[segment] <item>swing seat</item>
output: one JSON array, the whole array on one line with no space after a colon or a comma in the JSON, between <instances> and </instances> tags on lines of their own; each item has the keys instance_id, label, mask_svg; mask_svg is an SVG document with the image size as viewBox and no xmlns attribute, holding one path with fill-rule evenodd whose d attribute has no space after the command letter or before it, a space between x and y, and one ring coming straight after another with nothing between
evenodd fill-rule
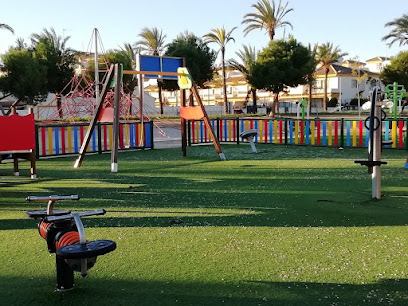
<instances>
[{"instance_id":1,"label":"swing seat","mask_svg":"<svg viewBox=\"0 0 408 306\"><path fill-rule=\"evenodd\" d=\"M188 107L180 107L180 114L181 118L188 120L201 120L204 116L204 114L200 106L190 106Z\"/></svg>"}]
</instances>

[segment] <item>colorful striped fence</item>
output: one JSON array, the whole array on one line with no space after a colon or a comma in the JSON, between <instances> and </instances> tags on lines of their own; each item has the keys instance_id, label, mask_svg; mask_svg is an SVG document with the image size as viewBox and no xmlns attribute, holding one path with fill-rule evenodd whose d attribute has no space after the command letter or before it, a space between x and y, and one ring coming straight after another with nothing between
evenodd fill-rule
<instances>
[{"instance_id":1,"label":"colorful striped fence","mask_svg":"<svg viewBox=\"0 0 408 306\"><path fill-rule=\"evenodd\" d=\"M54 125L36 125L37 149L37 157L53 156L78 153L87 130L89 124L83 123L76 124ZM137 122L121 123L119 133L119 150L153 148L153 124L151 121L143 123L143 129L141 123ZM113 139L113 125L110 123L98 123L92 135L87 151L91 153L101 153L106 151L110 151Z\"/></svg>"},{"instance_id":2,"label":"colorful striped fence","mask_svg":"<svg viewBox=\"0 0 408 306\"><path fill-rule=\"evenodd\" d=\"M364 121L358 120L341 119L335 120L322 119L300 120L287 118L281 119L220 119L212 119L211 123L215 133L221 142L228 143L240 143L239 133L249 129L257 129L258 133L254 142L262 143L294 145L330 146L337 147L368 147L369 137L368 129L364 126ZM383 122L383 139L394 141L391 145L384 146L385 148L402 149L408 150L408 120L394 120L390 119ZM188 121L188 141L190 145L205 143L209 143L211 140L203 121Z\"/></svg>"}]
</instances>

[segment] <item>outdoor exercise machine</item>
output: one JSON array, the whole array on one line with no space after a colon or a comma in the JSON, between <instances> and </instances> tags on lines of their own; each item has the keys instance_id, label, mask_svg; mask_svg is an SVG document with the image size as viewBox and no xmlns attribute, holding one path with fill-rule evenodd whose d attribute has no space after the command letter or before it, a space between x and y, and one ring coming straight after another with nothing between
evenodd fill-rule
<instances>
[{"instance_id":1,"label":"outdoor exercise machine","mask_svg":"<svg viewBox=\"0 0 408 306\"><path fill-rule=\"evenodd\" d=\"M32 180L36 178L36 151L35 128L34 116L30 108L30 113L25 116L19 116L13 111L10 116L0 116L0 131L2 131L0 139L0 162L5 159L12 157L14 164L14 175L19 177L19 159L25 159L31 162L30 172Z\"/></svg>"},{"instance_id":2,"label":"outdoor exercise machine","mask_svg":"<svg viewBox=\"0 0 408 306\"><path fill-rule=\"evenodd\" d=\"M405 88L404 85L400 85L396 82L392 83L394 84L388 84L385 88L385 97L392 100L393 102L393 118L397 120L398 106L398 102L400 102L405 98L406 98L404 102L402 103L401 108L401 114L406 106L408 105L408 93ZM407 156L406 162L404 168L408 170L408 158Z\"/></svg>"},{"instance_id":3,"label":"outdoor exercise machine","mask_svg":"<svg viewBox=\"0 0 408 306\"><path fill-rule=\"evenodd\" d=\"M393 119L397 119L399 101L402 101L404 97L408 97L408 93L406 91L404 87L404 85L400 85L396 82L392 83L394 84L388 84L385 88L384 93L385 91L385 97L393 101Z\"/></svg>"},{"instance_id":4,"label":"outdoor exercise machine","mask_svg":"<svg viewBox=\"0 0 408 306\"><path fill-rule=\"evenodd\" d=\"M300 118L300 114L301 112L301 119L304 120L305 118L305 110L306 108L308 113L308 117L309 119L309 114L308 101L304 98L302 98L297 104L297 119L299 119Z\"/></svg>"},{"instance_id":5,"label":"outdoor exercise machine","mask_svg":"<svg viewBox=\"0 0 408 306\"><path fill-rule=\"evenodd\" d=\"M103 215L107 212L103 209L88 212L72 213L67 210L55 210L54 208L56 201L65 200L80 200L78 195L61 196L57 195L51 196L29 196L25 199L30 202L39 201L48 201L46 210L27 211L27 215L31 218L37 219L41 219L38 225L38 230L41 237L46 240L49 253L56 253L56 273L57 281L56 290L60 292L70 290L74 288L74 272L80 272L82 277L87 276L87 271L95 265L98 256L106 254L116 249L116 242L108 240L87 241L81 217L85 217L99 215Z\"/></svg>"},{"instance_id":6,"label":"outdoor exercise machine","mask_svg":"<svg viewBox=\"0 0 408 306\"><path fill-rule=\"evenodd\" d=\"M257 153L257 150L255 146L254 139L257 135L258 133L257 129L249 129L251 130L247 130L241 133L240 136L241 138L248 141L251 147L252 154L253 153Z\"/></svg>"},{"instance_id":7,"label":"outdoor exercise machine","mask_svg":"<svg viewBox=\"0 0 408 306\"><path fill-rule=\"evenodd\" d=\"M391 141L382 141L382 124L386 117L386 113L381 109L381 105L377 104L379 96L379 88L375 87L373 90L371 98L371 111L370 116L366 118L365 122L365 126L369 131L369 132L368 160L357 160L354 162L363 166L367 166L369 175L371 173L372 181L372 198L381 199L381 165L387 164L387 162L381 161L381 156L382 146L386 144L391 144Z\"/></svg>"}]
</instances>

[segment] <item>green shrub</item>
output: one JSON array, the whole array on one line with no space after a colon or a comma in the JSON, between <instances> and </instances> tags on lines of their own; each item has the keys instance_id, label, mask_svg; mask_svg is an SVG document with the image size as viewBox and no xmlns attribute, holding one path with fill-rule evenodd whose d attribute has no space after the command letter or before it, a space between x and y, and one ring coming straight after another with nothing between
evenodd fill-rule
<instances>
[{"instance_id":1,"label":"green shrub","mask_svg":"<svg viewBox=\"0 0 408 306\"><path fill-rule=\"evenodd\" d=\"M338 99L336 98L331 98L328 103L328 107L336 107L338 103Z\"/></svg>"}]
</instances>

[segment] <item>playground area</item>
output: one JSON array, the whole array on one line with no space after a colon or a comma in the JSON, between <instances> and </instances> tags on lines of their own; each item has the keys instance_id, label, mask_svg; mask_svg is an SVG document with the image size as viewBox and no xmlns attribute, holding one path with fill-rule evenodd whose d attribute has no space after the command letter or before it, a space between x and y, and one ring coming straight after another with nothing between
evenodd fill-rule
<instances>
[{"instance_id":1,"label":"playground area","mask_svg":"<svg viewBox=\"0 0 408 306\"><path fill-rule=\"evenodd\" d=\"M180 148L119 152L120 172L110 172L110 154L89 155L81 168L73 169L76 155L37 160L38 179L32 180L25 164L21 168L21 177L12 176L13 163L6 163L0 167L0 262L0 302L11 305L82 305L86 304L111 305L406 305L408 294L408 218L408 191L405 150L384 150L381 158L389 163L382 167L382 200L371 199L371 183L365 167L354 164L354 160L366 158L367 149L347 147L341 151L337 147L291 146L257 143L258 154L251 154L248 143L222 145L227 161L220 161L212 145L188 147L188 157L182 157ZM48 252L37 230L37 221L28 218L25 211L45 208L41 202L25 202L27 196L78 195L82 200L57 202L55 209L66 209L79 212L101 208L107 209L106 215L82 219L89 239L112 239L118 245L116 250L99 258L96 266L90 270L87 279L75 273L75 289L64 293L55 292L55 256Z\"/></svg>"}]
</instances>

